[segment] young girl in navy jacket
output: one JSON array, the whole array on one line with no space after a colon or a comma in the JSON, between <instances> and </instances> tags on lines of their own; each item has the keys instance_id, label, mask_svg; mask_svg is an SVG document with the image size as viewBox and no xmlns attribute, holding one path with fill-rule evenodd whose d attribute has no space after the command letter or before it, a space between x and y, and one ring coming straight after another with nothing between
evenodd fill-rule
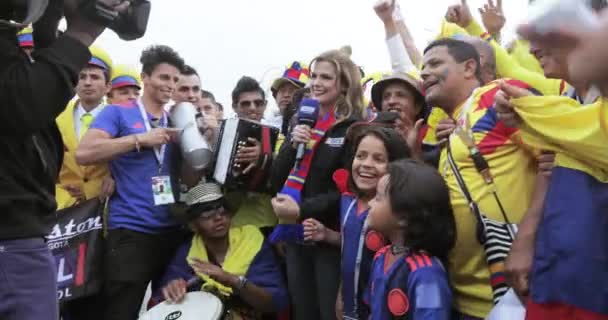
<instances>
[{"instance_id":1,"label":"young girl in navy jacket","mask_svg":"<svg viewBox=\"0 0 608 320\"><path fill-rule=\"evenodd\" d=\"M411 160L402 160L390 164L386 175L379 180L375 197L370 203L371 208L367 221L369 227L383 234L391 244L378 251L373 260L368 288L364 299L370 307L370 320L400 319L423 320L450 320L452 297L445 266L448 254L455 242L455 222L451 208L448 189L442 178L433 167Z\"/></svg>"}]
</instances>

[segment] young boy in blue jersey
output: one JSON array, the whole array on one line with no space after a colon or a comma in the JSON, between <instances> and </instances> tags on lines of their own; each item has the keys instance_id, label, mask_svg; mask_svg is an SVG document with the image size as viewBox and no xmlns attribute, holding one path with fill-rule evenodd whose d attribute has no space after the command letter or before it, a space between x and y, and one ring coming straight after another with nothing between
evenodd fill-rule
<instances>
[{"instance_id":1,"label":"young boy in blue jersey","mask_svg":"<svg viewBox=\"0 0 608 320\"><path fill-rule=\"evenodd\" d=\"M431 320L447 320L451 318L452 297L445 265L449 252L454 246L456 233L455 222L451 207L448 188L442 178L433 167L411 160L400 160L389 165L388 173L380 179L375 197L370 203L371 208L368 217L368 227L382 233L392 244L378 251L373 261L368 289L364 296L371 310L370 320L400 319Z\"/></svg>"}]
</instances>

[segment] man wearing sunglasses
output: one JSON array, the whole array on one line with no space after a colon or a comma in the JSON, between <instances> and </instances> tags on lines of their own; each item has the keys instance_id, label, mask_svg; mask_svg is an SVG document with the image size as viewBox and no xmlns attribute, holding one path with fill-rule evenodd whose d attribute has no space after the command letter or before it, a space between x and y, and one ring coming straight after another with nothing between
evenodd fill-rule
<instances>
[{"instance_id":1,"label":"man wearing sunglasses","mask_svg":"<svg viewBox=\"0 0 608 320\"><path fill-rule=\"evenodd\" d=\"M267 104L264 91L256 80L250 77L244 76L238 82L232 93L233 109L239 118L261 122L265 112Z\"/></svg>"},{"instance_id":2,"label":"man wearing sunglasses","mask_svg":"<svg viewBox=\"0 0 608 320\"><path fill-rule=\"evenodd\" d=\"M202 183L191 189L186 196L185 203L186 207L183 215L184 221L194 233L192 240L185 243L179 248L172 262L166 270L161 282L161 290L157 290L153 295L153 301L158 302L164 299L178 303L182 301L189 290L201 290L217 294L223 301L226 312L236 318L261 319L262 314L282 312L288 306L287 292L277 259L271 247L257 228L253 226L234 227L231 207L225 200L219 185L214 183ZM187 281L199 276L200 282Z\"/></svg>"},{"instance_id":3,"label":"man wearing sunglasses","mask_svg":"<svg viewBox=\"0 0 608 320\"><path fill-rule=\"evenodd\" d=\"M270 195L262 191L258 192L235 191L228 194L226 198L238 208L233 219L233 225L237 226L248 225L253 225L262 229L264 234L268 234L271 228L275 226L277 221L270 204ZM237 116L242 119L259 122L263 122L264 113L266 109L267 103L265 93L258 82L254 79L250 77L244 76L238 82L232 93L232 103L233 109ZM250 138L250 146L243 147L236 154L236 162L241 164L245 172L249 172L255 169L259 169L258 164L260 159L263 155L260 141Z\"/></svg>"}]
</instances>

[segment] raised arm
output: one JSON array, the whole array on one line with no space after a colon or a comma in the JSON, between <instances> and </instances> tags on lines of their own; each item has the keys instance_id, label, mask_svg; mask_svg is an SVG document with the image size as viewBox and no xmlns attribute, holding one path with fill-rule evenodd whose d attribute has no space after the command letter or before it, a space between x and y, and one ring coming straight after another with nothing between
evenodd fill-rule
<instances>
[{"instance_id":1,"label":"raised arm","mask_svg":"<svg viewBox=\"0 0 608 320\"><path fill-rule=\"evenodd\" d=\"M518 115L523 119L524 123L521 127L522 137L525 143L539 148L565 154L573 158L603 170L608 169L608 147L605 142L608 137L606 130L608 119L606 115L606 102L604 98L591 105L582 106L574 100L566 97L538 97L530 96L512 100Z\"/></svg>"},{"instance_id":2,"label":"raised arm","mask_svg":"<svg viewBox=\"0 0 608 320\"><path fill-rule=\"evenodd\" d=\"M415 67L418 68L422 65L422 55L420 50L416 46L413 38L406 24L400 8L399 4L396 4L393 15L394 19L396 22L398 30L409 57Z\"/></svg>"},{"instance_id":3,"label":"raised arm","mask_svg":"<svg viewBox=\"0 0 608 320\"><path fill-rule=\"evenodd\" d=\"M73 92L80 69L85 66L90 57L87 47L92 44L105 28L86 17L78 7L79 2L75 0L51 1L43 16L35 24L35 33L37 48L32 55L36 62L32 63L12 41L0 40L0 61L13 61L9 64L0 63L0 111L0 118L5 119L4 125L0 127L0 134L27 134L49 126L64 109L66 104L73 96ZM55 35L59 21L64 14L67 22L67 31L57 40ZM128 2L112 6L114 10L123 11L127 9Z\"/></svg>"},{"instance_id":4,"label":"raised arm","mask_svg":"<svg viewBox=\"0 0 608 320\"><path fill-rule=\"evenodd\" d=\"M0 70L0 117L5 120L0 129L1 134L24 134L33 132L49 126L62 111L69 100L73 95L73 89L76 85L78 73L90 58L90 54L86 46L70 36L63 36L54 42L50 47L34 52L36 63L31 63L27 57L21 53L15 45L4 39L0 40L1 51L0 56L4 61L16 61L8 65L2 63Z\"/></svg>"},{"instance_id":5,"label":"raised arm","mask_svg":"<svg viewBox=\"0 0 608 320\"><path fill-rule=\"evenodd\" d=\"M383 23L385 31L387 48L388 48L392 70L394 72L408 72L415 68L416 59L420 57L419 53L415 56L413 56L408 48L408 41L411 48L412 44L415 52L417 50L403 22L403 19L400 13L399 8L395 1L385 0L378 1L374 7L375 12ZM404 26L408 39L407 42L403 37L400 29ZM398 20L394 17L399 15Z\"/></svg>"},{"instance_id":6,"label":"raised arm","mask_svg":"<svg viewBox=\"0 0 608 320\"><path fill-rule=\"evenodd\" d=\"M502 0L496 0L496 4L494 0L487 0L487 3L481 8L479 10L482 20L484 27L493 38L500 42L501 35L501 31L504 26L506 22L502 5Z\"/></svg>"},{"instance_id":7,"label":"raised arm","mask_svg":"<svg viewBox=\"0 0 608 320\"><path fill-rule=\"evenodd\" d=\"M491 44L495 52L496 60L497 74L502 78L510 78L519 80L527 83L544 95L561 95L565 84L563 80L555 79L549 79L541 74L530 70L522 66L495 40L485 31L482 28L475 20L471 20L470 24L466 26L466 29L471 35L479 37Z\"/></svg>"},{"instance_id":8,"label":"raised arm","mask_svg":"<svg viewBox=\"0 0 608 320\"><path fill-rule=\"evenodd\" d=\"M563 81L558 79L548 79L542 75L521 66L489 33L485 31L473 17L469 7L465 1L461 0L461 4L452 6L448 9L447 20L465 29L469 35L479 37L492 45L496 58L497 75L501 78L510 78L519 80L527 83L544 95L561 95L561 92L565 85Z\"/></svg>"},{"instance_id":9,"label":"raised arm","mask_svg":"<svg viewBox=\"0 0 608 320\"><path fill-rule=\"evenodd\" d=\"M552 151L558 154L558 161L568 161L569 165L575 165L577 169L583 170L593 175L598 175L603 180L605 176L604 172L608 165L608 146L605 142L608 138L608 117L606 113L606 100L601 98L593 104L583 106L577 101L567 97L555 96L548 97L534 96L526 90L502 83L500 91L496 94L495 103L499 119L511 119L520 127L519 131L523 143L535 149ZM514 110L517 114L514 120L511 114Z\"/></svg>"}]
</instances>

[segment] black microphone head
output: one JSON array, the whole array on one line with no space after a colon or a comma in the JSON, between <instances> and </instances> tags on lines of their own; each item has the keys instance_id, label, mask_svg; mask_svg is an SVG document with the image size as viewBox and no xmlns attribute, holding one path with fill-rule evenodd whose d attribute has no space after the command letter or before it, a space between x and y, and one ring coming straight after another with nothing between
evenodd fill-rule
<instances>
[{"instance_id":1,"label":"black microphone head","mask_svg":"<svg viewBox=\"0 0 608 320\"><path fill-rule=\"evenodd\" d=\"M300 106L298 110L298 124L307 125L313 128L315 124L319 115L319 101L315 99L306 98L301 101Z\"/></svg>"}]
</instances>

